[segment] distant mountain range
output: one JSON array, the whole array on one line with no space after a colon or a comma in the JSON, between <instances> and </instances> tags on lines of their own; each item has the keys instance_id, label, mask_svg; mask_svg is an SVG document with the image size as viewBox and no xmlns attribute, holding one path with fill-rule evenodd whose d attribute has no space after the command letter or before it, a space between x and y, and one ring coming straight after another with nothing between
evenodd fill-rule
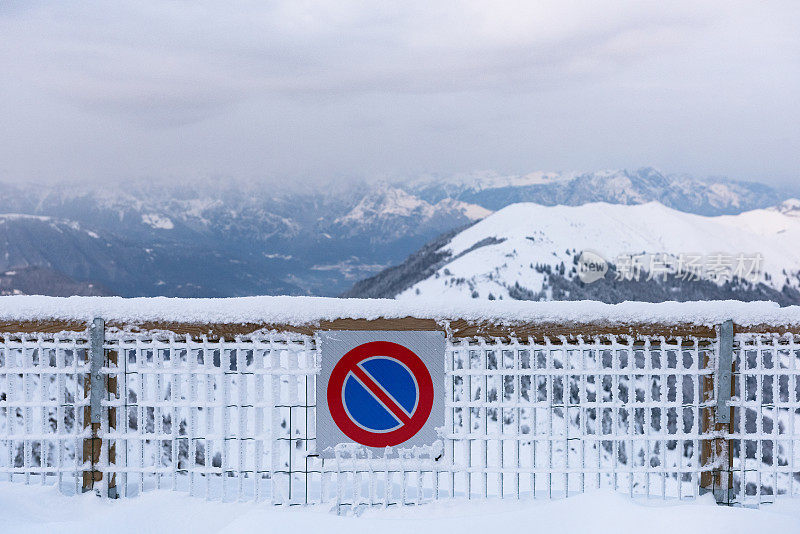
<instances>
[{"instance_id":1,"label":"distant mountain range","mask_svg":"<svg viewBox=\"0 0 800 534\"><path fill-rule=\"evenodd\" d=\"M669 176L648 168L635 171L605 171L585 174L535 173L522 176L503 176L486 173L466 176L421 179L403 183L351 184L332 190L276 190L274 186L219 183L197 183L178 185L119 185L39 186L0 184L0 273L39 267L78 283L123 296L235 296L255 294L303 294L336 295L348 290L355 282L404 261L412 253L444 233L467 226L510 204L530 201L545 205L578 205L600 201L621 204L638 204L655 200L680 210L707 215L731 214L776 205L793 193L756 183ZM3 291L28 292L14 285L11 277ZM35 291L49 293L46 281Z\"/></svg>"},{"instance_id":2,"label":"distant mountain range","mask_svg":"<svg viewBox=\"0 0 800 534\"><path fill-rule=\"evenodd\" d=\"M444 235L423 247L402 263L356 284L345 296L448 300L469 299L574 300L587 299L617 302L628 300L707 300L714 299L773 300L783 304L800 304L800 201L789 200L776 207L748 211L740 214L708 217L681 212L656 202L634 205L591 203L580 206L545 206L529 203L512 204L466 229ZM581 276L586 257L609 270L595 280Z\"/></svg>"},{"instance_id":3,"label":"distant mountain range","mask_svg":"<svg viewBox=\"0 0 800 534\"><path fill-rule=\"evenodd\" d=\"M760 183L731 181L723 179L698 179L683 175L666 175L653 168L643 168L635 171L621 170L610 170L587 173L552 173L538 172L516 176L506 176L488 173L478 175L419 180L411 184L411 190L420 197L430 202L448 198L479 205L493 212L513 203L529 202L550 206L560 205L575 206L593 202L604 202L616 204L639 204L655 201L678 210L703 215L735 214L744 211L775 205L792 196L798 196L798 191L782 191Z\"/></svg>"}]
</instances>

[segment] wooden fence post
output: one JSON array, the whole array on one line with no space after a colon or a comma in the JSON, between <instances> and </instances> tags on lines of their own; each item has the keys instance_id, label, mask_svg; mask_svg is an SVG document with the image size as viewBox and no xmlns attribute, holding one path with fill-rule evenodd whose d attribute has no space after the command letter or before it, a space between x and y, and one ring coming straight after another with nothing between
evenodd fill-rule
<instances>
[{"instance_id":1,"label":"wooden fence post","mask_svg":"<svg viewBox=\"0 0 800 534\"><path fill-rule=\"evenodd\" d=\"M100 425L99 423L91 423L90 410L90 406L84 406L84 427L91 427L91 436L83 440L83 461L90 464L89 471L84 471L82 489L83 492L91 491L94 486L94 482L102 480L102 473L96 471L95 467L100 457L100 449L101 443L97 435ZM87 374L84 385L84 391L87 398L90 393L90 379Z\"/></svg>"},{"instance_id":2,"label":"wooden fence post","mask_svg":"<svg viewBox=\"0 0 800 534\"><path fill-rule=\"evenodd\" d=\"M700 480L701 493L713 492L718 504L731 504L733 497L733 464L732 443L724 436L733 432L734 410L732 406L728 407L728 418L722 414L723 406L727 404L734 389L734 364L731 357L733 338L733 321L727 321L718 328L718 357L721 367L710 374L702 376L701 434L708 437L701 441L700 462L703 467L713 466L712 470L701 473ZM710 367L711 359L706 352L703 363L706 370ZM723 368L730 364L730 373L725 373ZM715 396L715 386L718 382L718 388Z\"/></svg>"}]
</instances>

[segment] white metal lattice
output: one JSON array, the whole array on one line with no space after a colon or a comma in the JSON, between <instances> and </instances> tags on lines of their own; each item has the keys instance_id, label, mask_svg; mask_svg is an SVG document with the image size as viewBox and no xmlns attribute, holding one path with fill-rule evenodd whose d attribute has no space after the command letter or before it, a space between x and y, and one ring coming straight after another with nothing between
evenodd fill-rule
<instances>
[{"instance_id":1,"label":"white metal lattice","mask_svg":"<svg viewBox=\"0 0 800 534\"><path fill-rule=\"evenodd\" d=\"M732 492L739 504L758 504L774 501L777 495L797 496L800 492L800 365L800 336L790 335L736 334L734 349L734 395L731 404L734 408L733 427L729 437L732 460L733 480Z\"/></svg>"},{"instance_id":2,"label":"white metal lattice","mask_svg":"<svg viewBox=\"0 0 800 534\"><path fill-rule=\"evenodd\" d=\"M449 360L450 398L448 415L453 424L447 440L454 463L451 472L451 493L473 496L564 496L598 486L625 489L629 494L681 498L697 495L700 473L713 467L700 462L700 441L705 437L700 426L700 409L710 403L702 399L702 377L711 374L713 345L699 340L623 339L611 337L592 341L559 339L540 342L487 343L462 341L451 348Z\"/></svg>"},{"instance_id":3,"label":"white metal lattice","mask_svg":"<svg viewBox=\"0 0 800 534\"><path fill-rule=\"evenodd\" d=\"M441 446L397 451L380 459L357 447L340 446L332 460L315 455L316 380L320 362L314 337L287 333L256 333L223 341L159 332L106 332L104 374L112 391L103 402L100 460L93 467L83 461L84 439L91 435L84 425L89 351L87 333L0 335L0 476L29 483L57 483L66 491L80 491L84 471L103 472L103 489L111 485L123 497L156 488L173 488L211 499L263 501L289 505L326 502L352 507L419 503L442 498L556 498L602 486L637 496L692 499L712 470L732 471L732 500L746 504L769 502L778 494L797 495L799 478L800 343L797 336L737 334L734 349L733 423L728 433L703 424L703 418L716 404L712 385L720 342L714 339L606 336L522 340L450 339L446 351L446 411ZM727 439L729 456L714 454L713 440Z\"/></svg>"},{"instance_id":4,"label":"white metal lattice","mask_svg":"<svg viewBox=\"0 0 800 534\"><path fill-rule=\"evenodd\" d=\"M55 484L67 493L80 491L84 466L82 451L84 438L88 435L84 427L84 407L89 406L85 386L88 369L88 337L83 333L65 334L0 334L0 476L8 480L28 483Z\"/></svg>"},{"instance_id":5,"label":"white metal lattice","mask_svg":"<svg viewBox=\"0 0 800 534\"><path fill-rule=\"evenodd\" d=\"M464 340L449 344L446 354L447 408L442 450L411 450L389 458L371 458L366 451L343 447L332 461L314 456L315 378L319 365L313 337L280 334L244 336L232 341L198 341L166 333L161 336L122 334L107 336L106 350L120 353L119 365L106 370L121 377L119 397L103 404L117 409L115 427L103 437L119 456L111 470L119 474L122 495L168 485L212 498L268 500L287 504L330 501L350 505L414 503L447 496L485 497L561 496L599 486L623 488L631 494L682 498L697 495L700 473L714 466L700 464L700 410L703 405L701 378L712 373L713 344L700 340L643 340L608 338L585 341L561 339L542 342Z\"/></svg>"}]
</instances>

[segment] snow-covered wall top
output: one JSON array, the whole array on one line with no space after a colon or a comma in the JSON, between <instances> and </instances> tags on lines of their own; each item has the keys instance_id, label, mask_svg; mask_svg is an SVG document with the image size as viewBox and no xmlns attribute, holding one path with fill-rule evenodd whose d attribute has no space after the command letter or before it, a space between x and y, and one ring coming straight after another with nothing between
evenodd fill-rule
<instances>
[{"instance_id":1,"label":"snow-covered wall top","mask_svg":"<svg viewBox=\"0 0 800 534\"><path fill-rule=\"evenodd\" d=\"M469 321L508 324L529 322L578 323L602 322L637 324L665 324L686 323L709 326L731 319L739 325L800 325L800 306L782 307L770 302L717 301L648 303L636 302L609 304L592 301L532 302L528 301L456 302L401 301L386 299L344 299L313 297L267 296L221 299L209 299L89 297L2 296L0 300L0 321L90 320L98 316L110 321L132 324L153 321L160 322L238 324L249 323L302 325L345 318L367 319L415 317L423 319L446 320L464 319Z\"/></svg>"}]
</instances>

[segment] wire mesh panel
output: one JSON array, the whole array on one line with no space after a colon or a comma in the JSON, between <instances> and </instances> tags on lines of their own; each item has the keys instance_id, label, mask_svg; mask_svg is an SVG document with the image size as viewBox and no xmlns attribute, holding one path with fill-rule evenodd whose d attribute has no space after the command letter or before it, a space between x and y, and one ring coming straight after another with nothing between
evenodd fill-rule
<instances>
[{"instance_id":1,"label":"wire mesh panel","mask_svg":"<svg viewBox=\"0 0 800 534\"><path fill-rule=\"evenodd\" d=\"M731 492L737 502L745 505L772 502L780 495L797 496L800 492L800 364L800 337L795 335L737 334L735 338L734 353L734 379L732 432L729 437L733 478Z\"/></svg>"},{"instance_id":2,"label":"wire mesh panel","mask_svg":"<svg viewBox=\"0 0 800 534\"><path fill-rule=\"evenodd\" d=\"M151 488L185 489L194 494L225 500L252 499L280 499L284 486L290 491L292 476L305 470L305 463L293 465L293 448L308 452L308 430L313 420L313 376L317 371L314 352L307 337L284 335L238 338L234 340L198 340L169 333L153 335L111 333L106 338L106 353L116 355L117 365L109 365L108 372L118 377L117 387L104 404L115 410L114 427L103 437L116 453L108 469L118 474L121 495L132 495Z\"/></svg>"},{"instance_id":3,"label":"wire mesh panel","mask_svg":"<svg viewBox=\"0 0 800 534\"><path fill-rule=\"evenodd\" d=\"M38 334L0 334L0 477L6 480L40 484L55 484L66 493L80 492L83 466L83 442L88 433L84 426L84 407L89 406L85 379L88 372L88 341L86 333Z\"/></svg>"},{"instance_id":4,"label":"wire mesh panel","mask_svg":"<svg viewBox=\"0 0 800 534\"><path fill-rule=\"evenodd\" d=\"M713 346L708 340L622 339L611 337L588 341L560 339L541 342L487 343L481 340L460 342L448 351L448 455L453 461L449 476L450 494L471 497L557 497L585 491L589 488L608 487L636 495L682 498L697 496L700 474L713 468L701 463L700 443L704 436L700 421L701 410L710 403L702 396L702 377L712 373Z\"/></svg>"}]
</instances>

